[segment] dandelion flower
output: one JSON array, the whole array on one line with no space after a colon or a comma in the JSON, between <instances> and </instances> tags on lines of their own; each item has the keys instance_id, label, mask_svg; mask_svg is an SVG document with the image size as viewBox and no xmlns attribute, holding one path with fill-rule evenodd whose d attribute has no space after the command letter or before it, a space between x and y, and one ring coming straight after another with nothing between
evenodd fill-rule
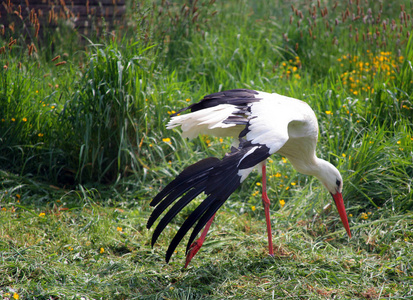
<instances>
[{"instance_id":1,"label":"dandelion flower","mask_svg":"<svg viewBox=\"0 0 413 300\"><path fill-rule=\"evenodd\" d=\"M39 215L39 217L45 217L45 213L43 212L42 211Z\"/></svg>"},{"instance_id":2,"label":"dandelion flower","mask_svg":"<svg viewBox=\"0 0 413 300\"><path fill-rule=\"evenodd\" d=\"M14 299L19 299L19 295L16 293L14 293L13 296Z\"/></svg>"},{"instance_id":3,"label":"dandelion flower","mask_svg":"<svg viewBox=\"0 0 413 300\"><path fill-rule=\"evenodd\" d=\"M254 211L256 210L256 207L255 206L251 206L251 210Z\"/></svg>"},{"instance_id":4,"label":"dandelion flower","mask_svg":"<svg viewBox=\"0 0 413 300\"><path fill-rule=\"evenodd\" d=\"M166 143L170 143L169 144L171 143L171 139L169 138L163 138L162 141Z\"/></svg>"},{"instance_id":5,"label":"dandelion flower","mask_svg":"<svg viewBox=\"0 0 413 300\"><path fill-rule=\"evenodd\" d=\"M328 115L331 115L334 114L330 111L329 111L324 112Z\"/></svg>"},{"instance_id":6,"label":"dandelion flower","mask_svg":"<svg viewBox=\"0 0 413 300\"><path fill-rule=\"evenodd\" d=\"M101 247L100 250L100 254L103 254L105 251L103 247Z\"/></svg>"},{"instance_id":7,"label":"dandelion flower","mask_svg":"<svg viewBox=\"0 0 413 300\"><path fill-rule=\"evenodd\" d=\"M279 203L282 209L285 205L285 200L280 200Z\"/></svg>"},{"instance_id":8,"label":"dandelion flower","mask_svg":"<svg viewBox=\"0 0 413 300\"><path fill-rule=\"evenodd\" d=\"M257 186L261 186L261 183L259 182L256 183Z\"/></svg>"},{"instance_id":9,"label":"dandelion flower","mask_svg":"<svg viewBox=\"0 0 413 300\"><path fill-rule=\"evenodd\" d=\"M116 228L118 232L122 232L122 228L120 227L118 227Z\"/></svg>"}]
</instances>

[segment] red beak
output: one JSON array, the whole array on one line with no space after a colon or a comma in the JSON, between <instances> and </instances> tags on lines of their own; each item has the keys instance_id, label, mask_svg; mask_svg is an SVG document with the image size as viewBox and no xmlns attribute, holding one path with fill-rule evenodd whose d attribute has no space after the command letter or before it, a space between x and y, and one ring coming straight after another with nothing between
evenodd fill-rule
<instances>
[{"instance_id":1,"label":"red beak","mask_svg":"<svg viewBox=\"0 0 413 300\"><path fill-rule=\"evenodd\" d=\"M338 192L334 195L332 194L334 200L342 222L346 230L349 237L351 238L351 232L350 230L346 212L345 209L343 198L341 193Z\"/></svg>"}]
</instances>

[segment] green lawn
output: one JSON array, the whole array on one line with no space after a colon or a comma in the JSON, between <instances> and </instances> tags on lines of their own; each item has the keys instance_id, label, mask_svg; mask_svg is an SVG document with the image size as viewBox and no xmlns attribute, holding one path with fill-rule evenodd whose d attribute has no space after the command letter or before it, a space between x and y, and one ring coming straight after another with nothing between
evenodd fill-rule
<instances>
[{"instance_id":1,"label":"green lawn","mask_svg":"<svg viewBox=\"0 0 413 300\"><path fill-rule=\"evenodd\" d=\"M128 4L128 27L80 44L77 34L62 24L58 35L47 31L43 39L30 39L26 31L3 29L0 44L0 299L396 299L413 299L413 192L411 188L413 175L413 79L412 4L401 0L387 4L359 1L333 3L312 1L276 2L266 3L247 0L235 2L194 1L190 4L131 0ZM219 210L204 245L187 269L183 269L185 259L184 244L178 247L169 265L163 260L169 241L196 204L192 204L174 219L152 248L150 244L152 231L146 229L146 223L153 209L149 204L152 198L185 167L207 156L222 157L230 148L231 140L202 136L190 141L183 139L178 132L165 130L169 115L210 93L232 88L248 88L295 97L309 103L318 117L320 130L317 155L336 165L344 179L343 195L353 236L348 239L329 194L316 179L298 174L284 157L273 156L268 165L268 174L275 257L268 257L265 220L260 194L259 175L253 173Z\"/></svg>"}]
</instances>

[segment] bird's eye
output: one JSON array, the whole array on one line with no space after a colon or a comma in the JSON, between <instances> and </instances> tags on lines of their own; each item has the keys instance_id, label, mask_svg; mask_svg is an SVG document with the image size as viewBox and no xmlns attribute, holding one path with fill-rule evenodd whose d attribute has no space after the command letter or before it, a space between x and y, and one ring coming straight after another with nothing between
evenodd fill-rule
<instances>
[{"instance_id":1,"label":"bird's eye","mask_svg":"<svg viewBox=\"0 0 413 300\"><path fill-rule=\"evenodd\" d=\"M341 183L341 181L337 179L336 182L337 187L340 187Z\"/></svg>"}]
</instances>

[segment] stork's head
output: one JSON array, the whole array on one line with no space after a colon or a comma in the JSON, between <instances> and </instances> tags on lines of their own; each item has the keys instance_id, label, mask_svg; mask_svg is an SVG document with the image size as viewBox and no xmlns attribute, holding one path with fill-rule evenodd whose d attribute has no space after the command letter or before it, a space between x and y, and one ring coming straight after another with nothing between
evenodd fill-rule
<instances>
[{"instance_id":1,"label":"stork's head","mask_svg":"<svg viewBox=\"0 0 413 300\"><path fill-rule=\"evenodd\" d=\"M343 181L340 173L335 166L328 162L320 159L319 168L320 166L319 173L315 176L317 176L333 197L334 201L339 213L342 222L350 238L351 237L351 233L345 209L344 202L342 197Z\"/></svg>"}]
</instances>

